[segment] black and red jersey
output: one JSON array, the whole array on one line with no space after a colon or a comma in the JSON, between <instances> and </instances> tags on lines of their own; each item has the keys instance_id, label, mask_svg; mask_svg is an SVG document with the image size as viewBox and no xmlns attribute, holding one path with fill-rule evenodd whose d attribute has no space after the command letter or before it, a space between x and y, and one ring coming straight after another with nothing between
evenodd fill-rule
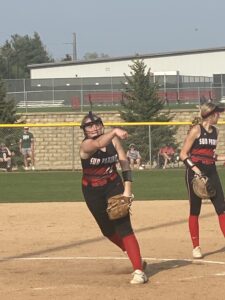
<instances>
[{"instance_id":1,"label":"black and red jersey","mask_svg":"<svg viewBox=\"0 0 225 300\"><path fill-rule=\"evenodd\" d=\"M108 181L111 181L115 179L119 175L117 171L116 164L118 161L118 154L112 142L105 147L106 151L98 150L90 157L87 159L81 159L81 161L83 172L83 176L82 181L83 185L88 186L86 185L97 186L101 186L105 185Z\"/></svg>"},{"instance_id":2,"label":"black and red jersey","mask_svg":"<svg viewBox=\"0 0 225 300\"><path fill-rule=\"evenodd\" d=\"M191 148L190 153L191 159L194 163L198 163L199 162L205 164L215 164L215 151L217 144L217 130L215 126L212 126L212 131L210 132L206 131L206 129L201 125L200 124L200 128L201 132L200 135L194 142Z\"/></svg>"}]
</instances>

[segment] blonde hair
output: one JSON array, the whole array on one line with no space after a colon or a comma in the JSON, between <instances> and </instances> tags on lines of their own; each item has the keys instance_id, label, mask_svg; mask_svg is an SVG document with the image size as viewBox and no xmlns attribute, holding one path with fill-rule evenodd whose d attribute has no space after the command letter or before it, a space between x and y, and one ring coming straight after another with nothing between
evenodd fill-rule
<instances>
[{"instance_id":1,"label":"blonde hair","mask_svg":"<svg viewBox=\"0 0 225 300\"><path fill-rule=\"evenodd\" d=\"M200 113L202 118L204 118L204 116L206 116L211 113L214 109L215 111L216 105L214 103L210 102L206 103L204 103L200 108Z\"/></svg>"},{"instance_id":2,"label":"blonde hair","mask_svg":"<svg viewBox=\"0 0 225 300\"><path fill-rule=\"evenodd\" d=\"M202 123L202 118L198 116L196 117L192 120L192 124L191 125L192 127L196 125L198 125Z\"/></svg>"},{"instance_id":3,"label":"blonde hair","mask_svg":"<svg viewBox=\"0 0 225 300\"><path fill-rule=\"evenodd\" d=\"M189 126L188 133L190 132L190 131L194 126L202 124L202 118L198 116L194 117L194 118L191 123L190 128Z\"/></svg>"}]
</instances>

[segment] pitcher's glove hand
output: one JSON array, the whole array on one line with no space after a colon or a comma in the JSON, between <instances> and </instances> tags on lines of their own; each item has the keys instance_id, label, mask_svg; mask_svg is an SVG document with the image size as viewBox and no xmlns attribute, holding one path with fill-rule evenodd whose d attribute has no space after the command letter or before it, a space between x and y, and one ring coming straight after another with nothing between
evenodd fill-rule
<instances>
[{"instance_id":1,"label":"pitcher's glove hand","mask_svg":"<svg viewBox=\"0 0 225 300\"><path fill-rule=\"evenodd\" d=\"M134 196L132 195L129 197L123 195L123 194L120 194L113 196L108 199L107 210L106 209L109 219L112 220L118 219L124 217L129 214L131 206Z\"/></svg>"},{"instance_id":2,"label":"pitcher's glove hand","mask_svg":"<svg viewBox=\"0 0 225 300\"><path fill-rule=\"evenodd\" d=\"M193 190L196 195L202 199L208 199L215 196L216 194L216 190L211 181L209 177L202 175L204 174L196 174L193 179L192 182Z\"/></svg>"}]
</instances>

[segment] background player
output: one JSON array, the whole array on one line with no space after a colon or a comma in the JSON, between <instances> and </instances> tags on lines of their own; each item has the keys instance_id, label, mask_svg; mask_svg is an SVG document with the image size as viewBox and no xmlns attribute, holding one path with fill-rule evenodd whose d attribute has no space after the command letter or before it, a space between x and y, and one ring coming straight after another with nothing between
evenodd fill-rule
<instances>
[{"instance_id":1,"label":"background player","mask_svg":"<svg viewBox=\"0 0 225 300\"><path fill-rule=\"evenodd\" d=\"M202 120L201 124L192 126L185 140L179 156L186 166L186 183L189 195L190 203L189 228L193 246L193 251L192 253L194 258L202 258L201 249L199 243L199 217L201 209L202 200L193 192L192 181L194 177L203 174L209 177L216 189L216 196L211 198L212 204L213 204L219 219L219 224L224 236L225 236L225 207L224 194L216 168L215 162L221 160L225 160L225 155L216 155L215 150L217 145L218 129L214 126L218 121L220 113L224 111L224 109L217 106L213 103L206 103L201 106L201 114Z\"/></svg>"}]
</instances>

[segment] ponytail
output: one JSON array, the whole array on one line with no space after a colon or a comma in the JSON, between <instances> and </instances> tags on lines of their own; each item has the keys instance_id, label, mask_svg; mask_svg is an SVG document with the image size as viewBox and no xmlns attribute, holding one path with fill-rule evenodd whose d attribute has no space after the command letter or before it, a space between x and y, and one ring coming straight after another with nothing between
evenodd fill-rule
<instances>
[{"instance_id":1,"label":"ponytail","mask_svg":"<svg viewBox=\"0 0 225 300\"><path fill-rule=\"evenodd\" d=\"M202 118L198 116L199 117L194 117L194 119L193 119L189 128L188 133L189 133L192 128L197 125L200 125L202 122Z\"/></svg>"}]
</instances>

